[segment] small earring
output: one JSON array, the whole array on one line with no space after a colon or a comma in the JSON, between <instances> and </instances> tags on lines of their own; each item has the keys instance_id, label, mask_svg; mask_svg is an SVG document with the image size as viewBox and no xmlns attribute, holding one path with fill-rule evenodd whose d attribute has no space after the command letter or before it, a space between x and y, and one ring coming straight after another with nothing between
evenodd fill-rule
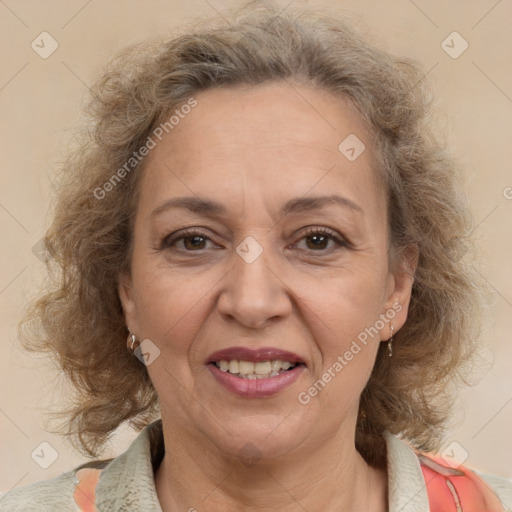
<instances>
[{"instance_id":1,"label":"small earring","mask_svg":"<svg viewBox=\"0 0 512 512\"><path fill-rule=\"evenodd\" d=\"M393 352L392 348L393 336L394 327L395 326L391 325L391 337L388 342L388 356L391 357L392 357Z\"/></svg>"},{"instance_id":2,"label":"small earring","mask_svg":"<svg viewBox=\"0 0 512 512\"><path fill-rule=\"evenodd\" d=\"M137 341L136 336L129 331L129 334L127 340L127 346L132 353L134 350L134 345Z\"/></svg>"}]
</instances>

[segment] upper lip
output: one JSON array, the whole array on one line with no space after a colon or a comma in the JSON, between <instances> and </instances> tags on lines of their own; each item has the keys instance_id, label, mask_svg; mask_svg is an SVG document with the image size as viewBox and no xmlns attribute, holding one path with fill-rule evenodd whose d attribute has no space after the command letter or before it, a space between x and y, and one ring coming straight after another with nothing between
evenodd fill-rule
<instances>
[{"instance_id":1,"label":"upper lip","mask_svg":"<svg viewBox=\"0 0 512 512\"><path fill-rule=\"evenodd\" d=\"M297 363L306 363L301 357L294 353L273 347L265 347L257 349L252 349L244 347L231 347L212 353L207 360L207 364L217 362L223 360L227 361L232 360L239 360L253 362L259 362L273 360L279 360Z\"/></svg>"}]
</instances>

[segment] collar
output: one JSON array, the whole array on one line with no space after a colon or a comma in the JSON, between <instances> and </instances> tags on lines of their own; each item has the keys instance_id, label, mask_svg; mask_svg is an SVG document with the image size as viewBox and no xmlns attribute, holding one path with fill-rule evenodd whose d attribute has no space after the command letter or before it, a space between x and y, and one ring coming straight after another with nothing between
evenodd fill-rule
<instances>
[{"instance_id":1,"label":"collar","mask_svg":"<svg viewBox=\"0 0 512 512\"><path fill-rule=\"evenodd\" d=\"M124 453L112 460L104 467L96 490L97 510L143 510L149 512L161 512L154 481L154 473L165 453L162 426L162 420L158 419L144 428ZM389 512L429 512L428 498L423 476L417 455L411 447L391 433L385 431L384 438L387 449Z\"/></svg>"}]
</instances>

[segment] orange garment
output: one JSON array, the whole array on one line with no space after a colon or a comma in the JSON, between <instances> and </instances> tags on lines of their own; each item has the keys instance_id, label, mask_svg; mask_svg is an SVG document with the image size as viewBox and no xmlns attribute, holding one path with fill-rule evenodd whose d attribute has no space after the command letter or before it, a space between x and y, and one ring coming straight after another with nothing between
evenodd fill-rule
<instances>
[{"instance_id":1,"label":"orange garment","mask_svg":"<svg viewBox=\"0 0 512 512\"><path fill-rule=\"evenodd\" d=\"M98 512L95 505L96 499L96 487L100 477L101 470L93 468L82 468L75 473L75 476L78 482L75 486L73 497L81 512Z\"/></svg>"},{"instance_id":2,"label":"orange garment","mask_svg":"<svg viewBox=\"0 0 512 512\"><path fill-rule=\"evenodd\" d=\"M485 482L472 471L462 466L456 468L448 466L442 458L418 454L418 456L425 481L429 500L430 512L505 512L498 498ZM76 472L77 483L73 495L75 501L81 512L97 512L95 505L96 487L100 478L101 470L93 468L83 468Z\"/></svg>"},{"instance_id":3,"label":"orange garment","mask_svg":"<svg viewBox=\"0 0 512 512\"><path fill-rule=\"evenodd\" d=\"M431 512L505 512L498 498L482 479L469 469L462 466L454 467L449 466L441 457L435 457L419 454L420 465L425 479Z\"/></svg>"}]
</instances>

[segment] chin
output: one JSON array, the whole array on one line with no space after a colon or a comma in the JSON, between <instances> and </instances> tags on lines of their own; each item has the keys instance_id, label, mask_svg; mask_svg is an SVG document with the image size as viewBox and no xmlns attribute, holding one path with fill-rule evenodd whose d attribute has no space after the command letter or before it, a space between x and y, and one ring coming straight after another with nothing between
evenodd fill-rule
<instances>
[{"instance_id":1,"label":"chin","mask_svg":"<svg viewBox=\"0 0 512 512\"><path fill-rule=\"evenodd\" d=\"M308 436L309 430L305 430L303 424L292 425L286 415L264 417L266 416L251 415L253 416L242 418L242 421L233 423L225 427L229 434L223 429L219 433L221 437L210 438L220 451L240 459L247 465L256 461L268 461L291 454L297 449Z\"/></svg>"}]
</instances>

